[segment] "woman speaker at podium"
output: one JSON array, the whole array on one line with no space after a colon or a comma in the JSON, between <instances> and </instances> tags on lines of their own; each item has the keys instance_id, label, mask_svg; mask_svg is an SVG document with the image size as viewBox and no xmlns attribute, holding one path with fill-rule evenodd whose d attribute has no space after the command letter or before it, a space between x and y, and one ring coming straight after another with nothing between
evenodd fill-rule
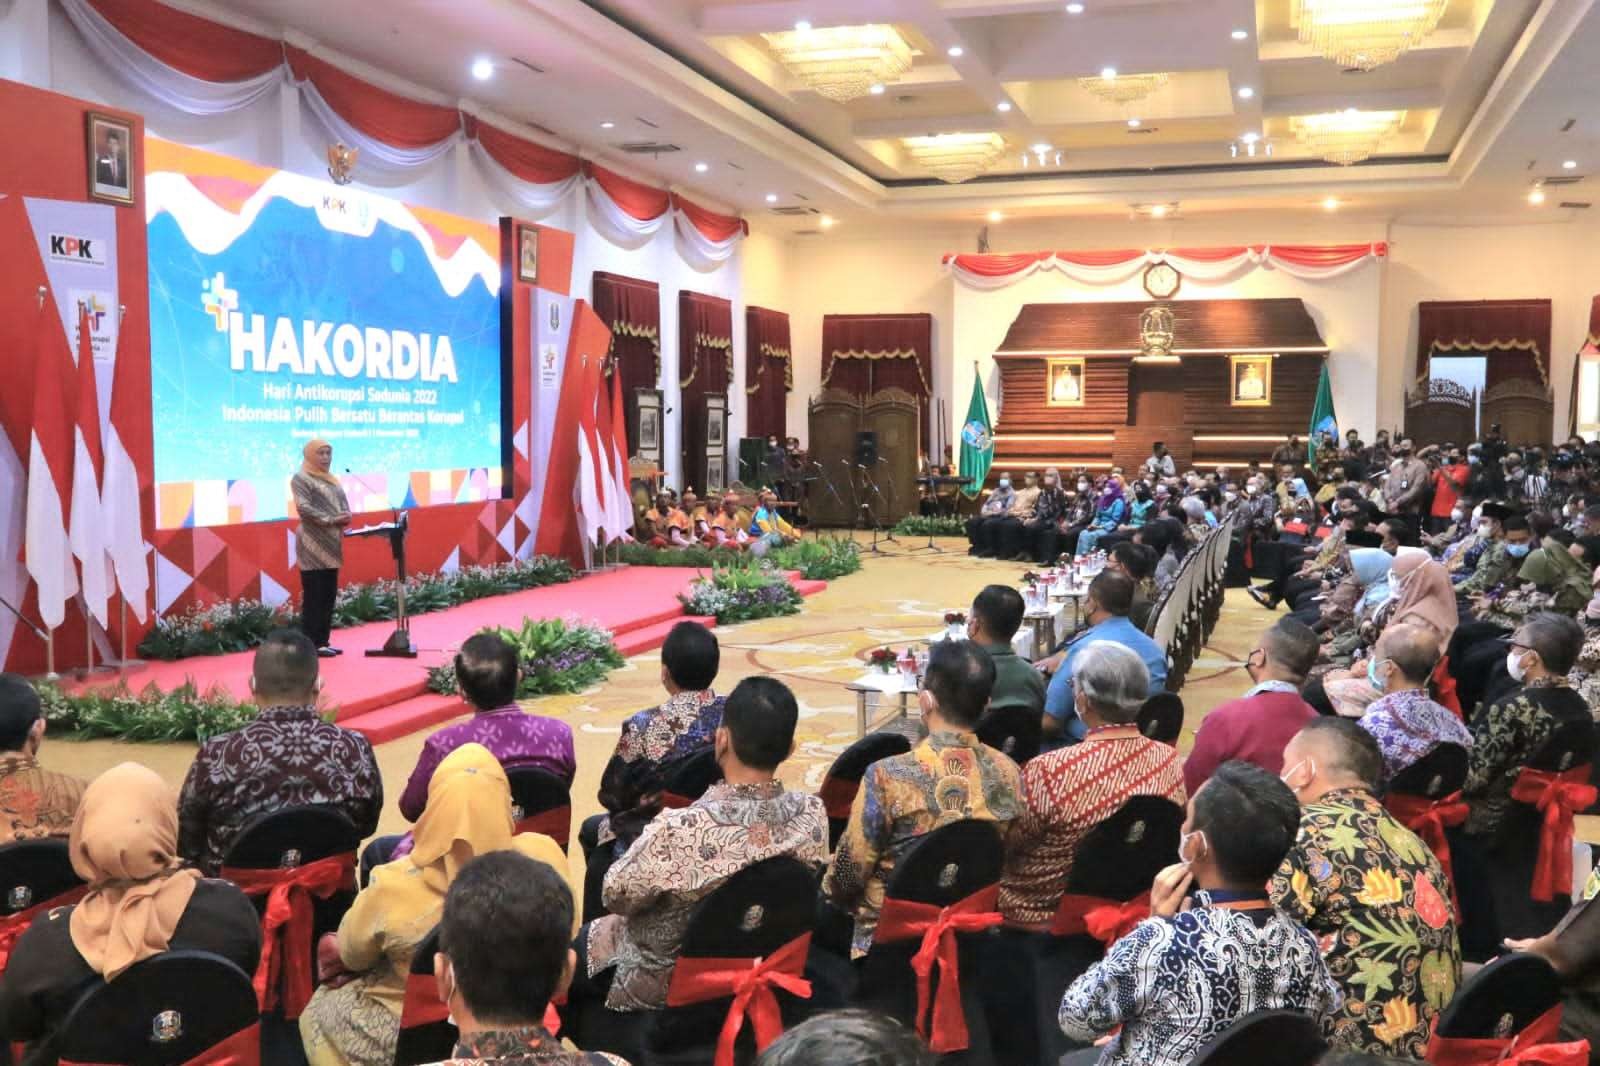
<instances>
[{"instance_id":1,"label":"woman speaker at podium","mask_svg":"<svg viewBox=\"0 0 1600 1066\"><path fill-rule=\"evenodd\" d=\"M300 521L296 534L297 560L302 582L301 627L318 649L319 656L332 657L342 653L329 644L332 616L337 592L338 572L342 562L342 531L352 520L347 498L338 480L331 472L332 446L326 440L314 439L304 446L302 467L292 476L291 489Z\"/></svg>"}]
</instances>

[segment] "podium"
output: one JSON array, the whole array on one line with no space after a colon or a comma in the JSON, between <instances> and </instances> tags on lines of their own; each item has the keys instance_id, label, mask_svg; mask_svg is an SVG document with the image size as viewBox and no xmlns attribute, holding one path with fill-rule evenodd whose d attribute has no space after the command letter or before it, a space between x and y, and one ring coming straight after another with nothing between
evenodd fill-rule
<instances>
[{"instance_id":1,"label":"podium","mask_svg":"<svg viewBox=\"0 0 1600 1066\"><path fill-rule=\"evenodd\" d=\"M367 650L364 655L371 657L417 658L417 652L411 641L406 603L406 586L405 539L409 525L407 512L397 512L393 521L344 530L344 537L383 537L387 539L396 562L398 583L397 596L397 627L381 648Z\"/></svg>"}]
</instances>

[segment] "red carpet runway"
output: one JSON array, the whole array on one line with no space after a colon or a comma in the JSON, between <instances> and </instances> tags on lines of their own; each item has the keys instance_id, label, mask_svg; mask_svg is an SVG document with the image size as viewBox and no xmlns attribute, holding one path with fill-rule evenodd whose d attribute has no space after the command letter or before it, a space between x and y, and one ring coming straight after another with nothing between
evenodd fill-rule
<instances>
[{"instance_id":1,"label":"red carpet runway","mask_svg":"<svg viewBox=\"0 0 1600 1066\"><path fill-rule=\"evenodd\" d=\"M427 669L445 662L468 636L489 625L519 628L524 618L558 618L597 623L611 630L624 656L659 648L673 624L687 617L677 597L701 571L685 568L631 567L582 578L574 582L481 600L411 619L412 640L420 654L415 660L365 657L364 650L381 647L395 627L390 621L334 631L332 640L346 654L322 661L323 705L336 708L338 721L380 743L466 713L458 697L437 695L426 690ZM97 688L124 681L137 692L153 683L165 691L191 680L202 692L218 685L243 701L250 698L248 684L253 652L196 658L170 662L153 662L126 672L98 675L86 684ZM790 579L804 596L826 588L826 582L806 581L791 573ZM696 618L710 627L714 619Z\"/></svg>"}]
</instances>

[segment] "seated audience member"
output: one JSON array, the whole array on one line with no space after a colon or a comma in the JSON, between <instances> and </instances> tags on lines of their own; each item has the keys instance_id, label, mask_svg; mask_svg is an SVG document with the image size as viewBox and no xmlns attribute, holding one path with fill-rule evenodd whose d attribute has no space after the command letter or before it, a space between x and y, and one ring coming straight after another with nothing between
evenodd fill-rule
<instances>
[{"instance_id":1,"label":"seated audience member","mask_svg":"<svg viewBox=\"0 0 1600 1066\"><path fill-rule=\"evenodd\" d=\"M246 896L230 882L205 879L177 856L177 795L156 773L137 763L123 763L103 773L85 789L71 829L69 847L73 870L88 883L87 894L75 905L57 908L36 919L14 944L0 984L0 1041L39 1042L56 1032L77 1000L96 979L114 980L135 963L170 950L200 950L223 956L248 973L255 973L261 946L260 920ZM45 1049L26 1059L29 1063L54 1066L55 1052Z\"/></svg>"},{"instance_id":2,"label":"seated audience member","mask_svg":"<svg viewBox=\"0 0 1600 1066\"><path fill-rule=\"evenodd\" d=\"M1045 682L1039 672L1013 651L1012 639L1022 623L1026 607L1021 594L1009 585L989 585L979 592L969 608L967 627L968 637L988 654L995 667L995 681L988 705L991 709L1023 706L1042 714L1045 697Z\"/></svg>"},{"instance_id":3,"label":"seated audience member","mask_svg":"<svg viewBox=\"0 0 1600 1066\"><path fill-rule=\"evenodd\" d=\"M1080 741L1088 730L1073 712L1072 676L1075 659L1080 649L1095 641L1108 641L1128 647L1140 656L1150 674L1149 696L1164 689L1166 677L1165 651L1128 619L1134 592L1134 583L1128 576L1109 570L1100 573L1091 581L1085 597L1083 611L1089 626L1067 648L1041 663L1040 669L1055 671L1047 691L1042 730L1046 748Z\"/></svg>"},{"instance_id":4,"label":"seated audience member","mask_svg":"<svg viewBox=\"0 0 1600 1066\"><path fill-rule=\"evenodd\" d=\"M1384 765L1376 741L1356 723L1337 718L1317 718L1289 742L1283 779L1302 805L1299 836L1270 884L1273 903L1321 939L1329 971L1340 985L1344 1000L1328 1021L1325 1031L1333 1043L1355 1050L1415 1060L1422 1059L1437 1015L1453 996L1461 975L1461 958L1450 902L1451 889L1438 859L1424 843L1389 814L1378 797Z\"/></svg>"},{"instance_id":5,"label":"seated audience member","mask_svg":"<svg viewBox=\"0 0 1600 1066\"><path fill-rule=\"evenodd\" d=\"M1529 552L1515 573L1520 584L1497 597L1476 612L1479 620L1514 628L1527 616L1540 610L1551 610L1573 617L1585 606L1591 595L1595 566L1583 560L1584 547L1578 547L1569 531L1555 528L1544 535L1540 546Z\"/></svg>"},{"instance_id":6,"label":"seated audience member","mask_svg":"<svg viewBox=\"0 0 1600 1066\"><path fill-rule=\"evenodd\" d=\"M680 509L687 519L689 528L689 540L691 544L704 543L709 535L709 521L706 508L700 501L698 496L691 487L686 486L680 499Z\"/></svg>"},{"instance_id":7,"label":"seated audience member","mask_svg":"<svg viewBox=\"0 0 1600 1066\"><path fill-rule=\"evenodd\" d=\"M514 834L509 783L501 766L485 747L473 743L460 746L442 761L431 778L426 805L413 831L414 846L407 856L374 868L369 885L358 894L335 934L329 934L318 948L319 972L325 983L317 988L298 1022L309 1066L389 1066L394 1057L407 978L416 949L439 922L446 893L463 867L476 856L513 848L567 876L566 856L553 840L538 834Z\"/></svg>"},{"instance_id":8,"label":"seated audience member","mask_svg":"<svg viewBox=\"0 0 1600 1066\"><path fill-rule=\"evenodd\" d=\"M1184 786L1193 795L1217 767L1230 760L1241 760L1275 774L1282 770L1284 746L1305 724L1316 717L1316 711L1300 697L1300 689L1315 662L1319 646L1317 635L1307 626L1291 618L1283 618L1261 634L1256 647L1245 657L1245 672L1256 684L1241 697L1219 705L1204 717L1198 729L1192 751L1183 764Z\"/></svg>"},{"instance_id":9,"label":"seated audience member","mask_svg":"<svg viewBox=\"0 0 1600 1066\"><path fill-rule=\"evenodd\" d=\"M1082 531L1078 538L1075 549L1075 556L1081 558L1094 550L1100 537L1115 532L1128 516L1128 507L1120 478L1113 474L1106 481L1096 501L1094 514L1087 528Z\"/></svg>"},{"instance_id":10,"label":"seated audience member","mask_svg":"<svg viewBox=\"0 0 1600 1066\"><path fill-rule=\"evenodd\" d=\"M936 1059L916 1033L887 1015L863 1009L845 1009L816 1014L783 1033L755 1061L755 1066L926 1066L932 1066Z\"/></svg>"},{"instance_id":11,"label":"seated audience member","mask_svg":"<svg viewBox=\"0 0 1600 1066\"><path fill-rule=\"evenodd\" d=\"M586 819L581 835L586 855L598 845L616 841L618 854L634 841L643 827L660 811L667 764L712 747L715 730L721 725L724 701L711 690L721 661L717 637L700 623L687 621L674 625L661 649L661 682L669 697L664 703L631 716L625 721L614 753L603 772L598 800L608 813Z\"/></svg>"},{"instance_id":12,"label":"seated audience member","mask_svg":"<svg viewBox=\"0 0 1600 1066\"><path fill-rule=\"evenodd\" d=\"M1030 759L1021 776L1022 810L1008 837L1005 870L999 897L999 908L1010 924L1046 928L1054 913L1078 845L1085 834L1134 795L1155 795L1183 805L1185 796L1177 749L1142 736L1134 722L1148 692L1148 672L1137 654L1122 646L1102 641L1086 646L1075 661L1074 711L1088 728L1083 743Z\"/></svg>"},{"instance_id":13,"label":"seated audience member","mask_svg":"<svg viewBox=\"0 0 1600 1066\"><path fill-rule=\"evenodd\" d=\"M1389 627L1405 624L1423 627L1435 635L1441 648L1446 647L1458 624L1459 615L1444 567L1430 559L1421 549L1404 548L1400 549L1388 576L1388 597L1373 610L1360 635L1360 642L1372 647ZM1383 693L1373 678L1372 654L1364 654L1344 672L1331 672L1322 679L1327 701L1334 712L1346 717L1359 718L1370 704Z\"/></svg>"},{"instance_id":14,"label":"seated audience member","mask_svg":"<svg viewBox=\"0 0 1600 1066\"><path fill-rule=\"evenodd\" d=\"M1584 640L1583 629L1574 620L1548 611L1532 615L1510 638L1507 670L1519 687L1478 711L1470 725L1474 740L1470 754L1468 776L1462 792L1470 811L1465 829L1470 836L1492 841L1512 801L1510 793L1516 778L1560 724L1593 721L1585 700L1566 683L1566 676L1580 653Z\"/></svg>"},{"instance_id":15,"label":"seated audience member","mask_svg":"<svg viewBox=\"0 0 1600 1066\"><path fill-rule=\"evenodd\" d=\"M1272 905L1265 888L1295 841L1300 811L1289 789L1272 774L1246 763L1224 763L1189 802L1177 863L1160 872L1151 889L1151 917L1112 945L1104 957L1067 988L1059 1010L1059 1025L1070 1038L1087 1042L1115 1033L1105 1045L1063 1057L1062 1066L1186 1066L1200 1048L1244 1015L1263 1010L1294 1010L1323 1020L1334 1012L1340 996L1312 933Z\"/></svg>"},{"instance_id":16,"label":"seated audience member","mask_svg":"<svg viewBox=\"0 0 1600 1066\"><path fill-rule=\"evenodd\" d=\"M646 533L641 537L653 548L684 547L690 543L689 520L683 511L674 505L672 492L662 488L657 494L655 506L644 514Z\"/></svg>"},{"instance_id":17,"label":"seated audience member","mask_svg":"<svg viewBox=\"0 0 1600 1066\"><path fill-rule=\"evenodd\" d=\"M821 801L816 795L787 791L776 778L777 767L792 754L798 708L789 688L773 678L753 677L741 681L728 696L714 746L725 777L689 807L661 813L611 867L604 880L603 902L610 913L590 923L580 936L585 979L574 986L573 999L605 992L607 1007L624 1012L666 1007L668 986L694 906L742 869L769 858L788 854L820 869L828 857L828 821Z\"/></svg>"},{"instance_id":18,"label":"seated audience member","mask_svg":"<svg viewBox=\"0 0 1600 1066\"><path fill-rule=\"evenodd\" d=\"M751 551L757 554L763 554L772 547L778 547L795 542L798 538L796 531L783 517L779 508L777 494L770 489L763 489L758 497L758 506L752 517L748 532L751 538Z\"/></svg>"},{"instance_id":19,"label":"seated audience member","mask_svg":"<svg viewBox=\"0 0 1600 1066\"><path fill-rule=\"evenodd\" d=\"M710 542L716 547L734 550L742 550L750 543L750 535L745 523L739 520L739 497L733 493L728 493L722 498L720 510L710 519L709 532Z\"/></svg>"},{"instance_id":20,"label":"seated audience member","mask_svg":"<svg viewBox=\"0 0 1600 1066\"><path fill-rule=\"evenodd\" d=\"M981 555L992 553L993 533L999 519L1007 514L1015 498L1015 494L1009 473L1001 470L998 475L996 487L988 492L977 516L968 520L965 527L969 541L968 555Z\"/></svg>"},{"instance_id":21,"label":"seated audience member","mask_svg":"<svg viewBox=\"0 0 1600 1066\"><path fill-rule=\"evenodd\" d=\"M838 909L854 916L853 957L863 957L871 945L888 880L898 862L925 833L953 821L971 819L995 822L1004 837L1020 810L1020 770L1007 756L983 745L973 733L992 691L996 670L985 652L972 641L944 641L933 644L918 701L929 735L908 753L874 762L865 773L830 868L822 883L822 892Z\"/></svg>"},{"instance_id":22,"label":"seated audience member","mask_svg":"<svg viewBox=\"0 0 1600 1066\"><path fill-rule=\"evenodd\" d=\"M1513 513L1503 505L1487 503L1483 506L1484 521L1480 525L1480 536L1485 540L1485 548L1478 557L1474 570L1466 579L1455 586L1456 595L1466 600L1485 595L1495 590L1514 574L1531 548L1532 533L1526 518Z\"/></svg>"},{"instance_id":23,"label":"seated audience member","mask_svg":"<svg viewBox=\"0 0 1600 1066\"><path fill-rule=\"evenodd\" d=\"M1129 614L1130 621L1142 631L1148 629L1149 619L1159 595L1154 579L1158 556L1154 548L1128 540L1117 543L1111 550L1106 569L1124 574L1134 582L1135 591Z\"/></svg>"},{"instance_id":24,"label":"seated audience member","mask_svg":"<svg viewBox=\"0 0 1600 1066\"><path fill-rule=\"evenodd\" d=\"M36 760L47 728L38 693L26 679L15 673L0 673L0 845L27 839L67 835L87 784L75 777L41 768Z\"/></svg>"},{"instance_id":25,"label":"seated audience member","mask_svg":"<svg viewBox=\"0 0 1600 1066\"><path fill-rule=\"evenodd\" d=\"M181 855L208 873L216 873L242 828L262 815L291 808L314 806L334 809L348 816L362 838L375 830L383 801L382 779L369 741L362 735L324 721L315 705L319 687L317 649L299 630L281 629L272 632L255 652L250 687L260 711L256 718L241 728L206 741L197 752L181 790L179 805L179 847Z\"/></svg>"},{"instance_id":26,"label":"seated audience member","mask_svg":"<svg viewBox=\"0 0 1600 1066\"><path fill-rule=\"evenodd\" d=\"M1471 733L1457 715L1429 698L1428 683L1441 655L1438 640L1431 627L1409 624L1389 626L1378 640L1369 668L1382 695L1367 707L1358 724L1373 736L1382 754L1385 781L1426 757L1441 743L1452 743L1469 749L1473 743Z\"/></svg>"},{"instance_id":27,"label":"seated audience member","mask_svg":"<svg viewBox=\"0 0 1600 1066\"><path fill-rule=\"evenodd\" d=\"M569 942L576 905L566 881L550 867L513 851L497 851L473 859L463 867L446 894L439 926L439 949L434 958L435 980L460 1034L450 1062L460 1065L501 1063L518 1066L627 1066L625 1061L609 1054L568 1051L543 1025L548 1003L563 996L573 976L574 955Z\"/></svg>"}]
</instances>

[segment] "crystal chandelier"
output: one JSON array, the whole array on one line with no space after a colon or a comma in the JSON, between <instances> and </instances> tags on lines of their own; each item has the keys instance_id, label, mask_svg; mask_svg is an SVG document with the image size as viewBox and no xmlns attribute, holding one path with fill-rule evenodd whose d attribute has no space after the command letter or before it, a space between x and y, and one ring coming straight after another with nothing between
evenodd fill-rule
<instances>
[{"instance_id":1,"label":"crystal chandelier","mask_svg":"<svg viewBox=\"0 0 1600 1066\"><path fill-rule=\"evenodd\" d=\"M1417 45L1436 29L1448 4L1448 0L1291 0L1290 25L1297 30L1299 41L1344 67L1367 71L1391 62Z\"/></svg>"},{"instance_id":2,"label":"crystal chandelier","mask_svg":"<svg viewBox=\"0 0 1600 1066\"><path fill-rule=\"evenodd\" d=\"M951 183L961 183L991 168L1005 151L1005 141L998 133L956 133L904 138L902 143L912 158L920 165L944 181Z\"/></svg>"},{"instance_id":3,"label":"crystal chandelier","mask_svg":"<svg viewBox=\"0 0 1600 1066\"><path fill-rule=\"evenodd\" d=\"M899 32L889 24L816 28L763 34L765 41L786 68L809 88L828 99L843 102L868 94L874 85L894 82L912 67L912 50Z\"/></svg>"},{"instance_id":4,"label":"crystal chandelier","mask_svg":"<svg viewBox=\"0 0 1600 1066\"><path fill-rule=\"evenodd\" d=\"M1350 165L1366 159L1375 153L1385 141L1399 130L1406 116L1406 111L1360 111L1353 108L1342 111L1324 114L1290 117L1290 127L1295 137L1310 150L1326 161L1342 165Z\"/></svg>"},{"instance_id":5,"label":"crystal chandelier","mask_svg":"<svg viewBox=\"0 0 1600 1066\"><path fill-rule=\"evenodd\" d=\"M1170 76L1165 73L1126 75L1103 74L1097 77L1079 77L1078 84L1084 90L1110 103L1122 105L1142 100L1167 84Z\"/></svg>"}]
</instances>

